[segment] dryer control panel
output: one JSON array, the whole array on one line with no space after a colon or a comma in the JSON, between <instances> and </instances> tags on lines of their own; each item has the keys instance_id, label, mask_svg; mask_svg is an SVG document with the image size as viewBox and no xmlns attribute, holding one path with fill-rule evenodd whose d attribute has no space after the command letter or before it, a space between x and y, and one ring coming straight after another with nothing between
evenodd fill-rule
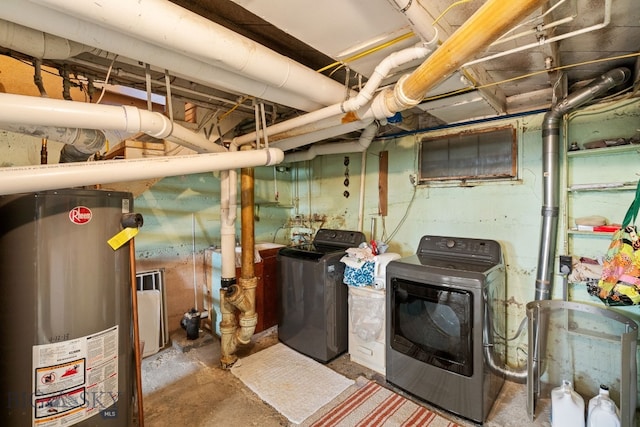
<instances>
[{"instance_id":1,"label":"dryer control panel","mask_svg":"<svg viewBox=\"0 0 640 427\"><path fill-rule=\"evenodd\" d=\"M502 256L500 244L493 240L455 237L439 236L422 236L417 253L420 256L445 257L465 258L497 264L502 263Z\"/></svg>"}]
</instances>

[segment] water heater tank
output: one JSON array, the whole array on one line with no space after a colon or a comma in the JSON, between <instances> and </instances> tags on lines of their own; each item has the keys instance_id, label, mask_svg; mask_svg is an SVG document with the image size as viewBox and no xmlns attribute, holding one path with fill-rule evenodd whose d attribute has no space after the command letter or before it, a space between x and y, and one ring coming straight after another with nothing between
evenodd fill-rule
<instances>
[{"instance_id":1,"label":"water heater tank","mask_svg":"<svg viewBox=\"0 0 640 427\"><path fill-rule=\"evenodd\" d=\"M114 251L107 241L122 230L121 221L123 214L131 212L133 200L130 193L70 189L4 196L0 196L0 325L2 332L0 342L0 386L2 394L0 418L3 426L112 426L123 427L132 425L135 381L131 325L132 321L131 282L128 243Z\"/></svg>"}]
</instances>

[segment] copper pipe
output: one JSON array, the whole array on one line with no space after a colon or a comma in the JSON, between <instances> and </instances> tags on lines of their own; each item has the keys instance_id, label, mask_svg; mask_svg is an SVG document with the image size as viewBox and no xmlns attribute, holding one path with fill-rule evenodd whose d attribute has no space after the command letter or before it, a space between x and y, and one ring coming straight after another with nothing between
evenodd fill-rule
<instances>
[{"instance_id":1,"label":"copper pipe","mask_svg":"<svg viewBox=\"0 0 640 427\"><path fill-rule=\"evenodd\" d=\"M142 388L141 369L141 358L140 339L138 317L137 290L135 250L134 241L132 238L129 242L130 253L129 255L130 261L131 283L132 306L133 326L134 350L136 383L136 385L138 408L138 427L144 427L143 404Z\"/></svg>"},{"instance_id":2,"label":"copper pipe","mask_svg":"<svg viewBox=\"0 0 640 427\"><path fill-rule=\"evenodd\" d=\"M255 242L255 234L254 217L255 213L254 190L255 181L253 168L241 168L241 235L242 251L241 255L242 265L241 263L242 271L241 278L252 279L255 275L254 261L255 262L254 250Z\"/></svg>"},{"instance_id":3,"label":"copper pipe","mask_svg":"<svg viewBox=\"0 0 640 427\"><path fill-rule=\"evenodd\" d=\"M40 160L40 164L44 165L48 163L47 140L48 142L47 138L42 138L41 143Z\"/></svg>"},{"instance_id":4,"label":"copper pipe","mask_svg":"<svg viewBox=\"0 0 640 427\"><path fill-rule=\"evenodd\" d=\"M427 91L446 78L470 59L482 51L510 28L547 2L547 0L488 0L456 31L429 57L412 73L398 82L393 92L389 91L385 94L385 103L388 109L393 112L403 111L416 105L421 102Z\"/></svg>"}]
</instances>

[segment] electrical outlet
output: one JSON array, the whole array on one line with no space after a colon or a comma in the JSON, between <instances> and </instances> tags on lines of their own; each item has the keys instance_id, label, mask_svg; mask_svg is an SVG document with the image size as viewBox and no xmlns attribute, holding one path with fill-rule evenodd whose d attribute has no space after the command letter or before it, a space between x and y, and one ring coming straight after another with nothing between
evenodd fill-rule
<instances>
[{"instance_id":1,"label":"electrical outlet","mask_svg":"<svg viewBox=\"0 0 640 427\"><path fill-rule=\"evenodd\" d=\"M413 174L409 174L409 180L412 186L413 184L413 186L417 185L417 174L411 173Z\"/></svg>"},{"instance_id":2,"label":"electrical outlet","mask_svg":"<svg viewBox=\"0 0 640 427\"><path fill-rule=\"evenodd\" d=\"M560 255L559 258L559 270L560 274L565 275L569 275L572 271L572 257L568 255Z\"/></svg>"}]
</instances>

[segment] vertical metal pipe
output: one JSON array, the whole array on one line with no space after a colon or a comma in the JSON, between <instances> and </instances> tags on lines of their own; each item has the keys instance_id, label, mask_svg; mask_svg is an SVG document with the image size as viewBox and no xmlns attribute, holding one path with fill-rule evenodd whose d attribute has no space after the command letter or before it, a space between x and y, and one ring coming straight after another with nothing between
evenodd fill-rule
<instances>
[{"instance_id":1,"label":"vertical metal pipe","mask_svg":"<svg viewBox=\"0 0 640 427\"><path fill-rule=\"evenodd\" d=\"M590 84L571 94L559 102L544 116L542 128L543 146L543 189L542 224L536 282L535 300L551 299L553 287L553 268L556 249L557 231L559 208L559 158L560 124L564 115L605 93L610 89L627 81L631 74L628 68L616 68L604 74Z\"/></svg>"},{"instance_id":2,"label":"vertical metal pipe","mask_svg":"<svg viewBox=\"0 0 640 427\"><path fill-rule=\"evenodd\" d=\"M255 260L254 252L255 240L254 215L255 211L254 194L254 168L241 168L241 221L242 261L242 278L250 278L255 276L254 262Z\"/></svg>"},{"instance_id":3,"label":"vertical metal pipe","mask_svg":"<svg viewBox=\"0 0 640 427\"><path fill-rule=\"evenodd\" d=\"M137 291L136 278L136 265L134 240L132 238L129 242L129 249L131 284L132 310L132 314L134 346L135 369L136 381L136 389L138 409L138 427L144 427L143 402L142 382L141 373L141 365L142 353L140 345L139 320L138 317Z\"/></svg>"}]
</instances>

